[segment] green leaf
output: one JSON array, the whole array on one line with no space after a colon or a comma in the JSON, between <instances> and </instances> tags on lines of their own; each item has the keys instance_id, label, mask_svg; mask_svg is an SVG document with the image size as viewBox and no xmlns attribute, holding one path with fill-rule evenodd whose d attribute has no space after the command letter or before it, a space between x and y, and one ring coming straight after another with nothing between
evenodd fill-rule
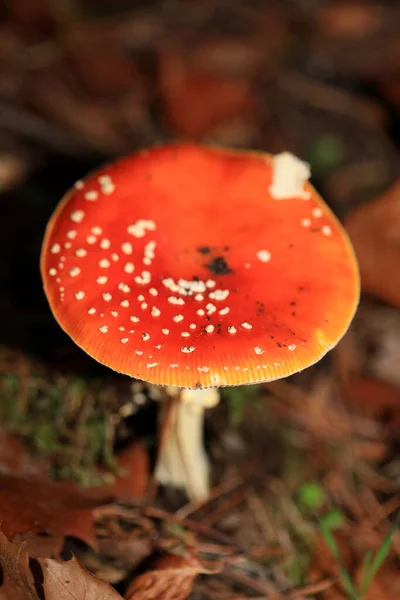
<instances>
[{"instance_id":1,"label":"green leaf","mask_svg":"<svg viewBox=\"0 0 400 600\"><path fill-rule=\"evenodd\" d=\"M345 520L345 516L344 516L343 512L338 509L332 509L321 517L321 521L331 530L335 530L340 528L343 524Z\"/></svg>"},{"instance_id":2,"label":"green leaf","mask_svg":"<svg viewBox=\"0 0 400 600\"><path fill-rule=\"evenodd\" d=\"M298 494L298 500L301 508L310 509L308 510L316 511L321 508L324 503L326 499L326 495L321 485L317 482L312 481L304 483L299 489Z\"/></svg>"}]
</instances>

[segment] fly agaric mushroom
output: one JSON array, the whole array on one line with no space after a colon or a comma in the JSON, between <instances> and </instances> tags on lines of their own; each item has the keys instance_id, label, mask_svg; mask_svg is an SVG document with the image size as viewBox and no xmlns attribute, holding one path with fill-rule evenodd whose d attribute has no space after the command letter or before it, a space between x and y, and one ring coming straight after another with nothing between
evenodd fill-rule
<instances>
[{"instance_id":1,"label":"fly agaric mushroom","mask_svg":"<svg viewBox=\"0 0 400 600\"><path fill-rule=\"evenodd\" d=\"M175 439L164 450L158 470L162 479L169 464L178 463L170 457L179 452L180 469L192 475L187 485L190 497L203 498L208 490L208 468L201 442L204 405L215 402L215 389L206 394L203 389L271 381L298 372L318 361L338 342L349 326L359 299L359 277L353 250L341 226L308 181L309 167L288 152L274 157L263 153L235 151L186 144L158 147L122 159L78 181L53 214L46 231L41 258L41 272L48 301L57 321L69 336L93 358L119 372L155 384L187 388L176 414ZM197 409L187 411L188 397Z\"/></svg>"}]
</instances>

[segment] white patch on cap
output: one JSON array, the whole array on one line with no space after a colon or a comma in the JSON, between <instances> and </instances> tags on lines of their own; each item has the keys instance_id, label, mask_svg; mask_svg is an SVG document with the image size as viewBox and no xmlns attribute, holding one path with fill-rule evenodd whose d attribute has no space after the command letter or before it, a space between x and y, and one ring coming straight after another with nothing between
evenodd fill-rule
<instances>
[{"instance_id":1,"label":"white patch on cap","mask_svg":"<svg viewBox=\"0 0 400 600\"><path fill-rule=\"evenodd\" d=\"M77 223L81 223L84 217L84 211L82 210L76 210L71 213L70 218L73 222Z\"/></svg>"},{"instance_id":2,"label":"white patch on cap","mask_svg":"<svg viewBox=\"0 0 400 600\"><path fill-rule=\"evenodd\" d=\"M291 352L292 351L296 349L296 345L294 344L290 345L289 344L288 348Z\"/></svg>"},{"instance_id":3,"label":"white patch on cap","mask_svg":"<svg viewBox=\"0 0 400 600\"><path fill-rule=\"evenodd\" d=\"M219 312L220 315L225 315L229 313L230 312L230 308L228 307L226 307L222 309Z\"/></svg>"},{"instance_id":4,"label":"white patch on cap","mask_svg":"<svg viewBox=\"0 0 400 600\"><path fill-rule=\"evenodd\" d=\"M97 237L93 235L88 235L90 236L87 236L86 240L89 244L93 245L97 241Z\"/></svg>"},{"instance_id":5,"label":"white patch on cap","mask_svg":"<svg viewBox=\"0 0 400 600\"><path fill-rule=\"evenodd\" d=\"M128 300L124 300L122 301L121 301L120 305L124 307L129 307L129 302Z\"/></svg>"},{"instance_id":6,"label":"white patch on cap","mask_svg":"<svg viewBox=\"0 0 400 600\"><path fill-rule=\"evenodd\" d=\"M181 332L181 336L184 337L190 337L190 333L188 332Z\"/></svg>"},{"instance_id":7,"label":"white patch on cap","mask_svg":"<svg viewBox=\"0 0 400 600\"><path fill-rule=\"evenodd\" d=\"M311 226L311 219L307 218L305 218L300 221L301 226L307 228Z\"/></svg>"},{"instance_id":8,"label":"white patch on cap","mask_svg":"<svg viewBox=\"0 0 400 600\"><path fill-rule=\"evenodd\" d=\"M125 242L121 245L121 249L123 253L128 254L126 255L132 254L133 250L132 244L129 242Z\"/></svg>"},{"instance_id":9,"label":"white patch on cap","mask_svg":"<svg viewBox=\"0 0 400 600\"><path fill-rule=\"evenodd\" d=\"M237 331L237 329L233 326L228 326L228 332L231 334L235 334Z\"/></svg>"},{"instance_id":10,"label":"white patch on cap","mask_svg":"<svg viewBox=\"0 0 400 600\"><path fill-rule=\"evenodd\" d=\"M130 320L135 323L139 322L141 320L138 317L134 316L130 316Z\"/></svg>"},{"instance_id":11,"label":"white patch on cap","mask_svg":"<svg viewBox=\"0 0 400 600\"><path fill-rule=\"evenodd\" d=\"M205 331L208 333L212 333L214 330L214 326L210 324L205 327Z\"/></svg>"},{"instance_id":12,"label":"white patch on cap","mask_svg":"<svg viewBox=\"0 0 400 600\"><path fill-rule=\"evenodd\" d=\"M88 190L84 195L85 200L92 201L93 201L97 200L98 196L98 192L94 190Z\"/></svg>"},{"instance_id":13,"label":"white patch on cap","mask_svg":"<svg viewBox=\"0 0 400 600\"><path fill-rule=\"evenodd\" d=\"M54 268L50 268L48 272L50 276L53 276L57 275L57 270Z\"/></svg>"},{"instance_id":14,"label":"white patch on cap","mask_svg":"<svg viewBox=\"0 0 400 600\"><path fill-rule=\"evenodd\" d=\"M143 341L148 341L150 339L150 335L147 333L143 333L141 337L142 337Z\"/></svg>"},{"instance_id":15,"label":"white patch on cap","mask_svg":"<svg viewBox=\"0 0 400 600\"><path fill-rule=\"evenodd\" d=\"M296 197L307 199L310 197L310 192L304 190L304 185L311 175L310 165L304 162L289 152L284 152L276 155L272 159L272 183L269 188L270 195L276 200L286 199Z\"/></svg>"},{"instance_id":16,"label":"white patch on cap","mask_svg":"<svg viewBox=\"0 0 400 600\"><path fill-rule=\"evenodd\" d=\"M156 228L155 222L151 220L146 220L140 219L136 223L129 225L127 229L128 233L132 235L137 238L145 237L144 236L147 230L154 231Z\"/></svg>"},{"instance_id":17,"label":"white patch on cap","mask_svg":"<svg viewBox=\"0 0 400 600\"><path fill-rule=\"evenodd\" d=\"M133 273L135 268L133 263L131 262L129 262L125 264L124 269L125 272L130 274Z\"/></svg>"},{"instance_id":18,"label":"white patch on cap","mask_svg":"<svg viewBox=\"0 0 400 600\"><path fill-rule=\"evenodd\" d=\"M225 300L228 296L230 292L228 291L230 290L215 290L215 291L210 293L209 296L210 299L221 300Z\"/></svg>"},{"instance_id":19,"label":"white patch on cap","mask_svg":"<svg viewBox=\"0 0 400 600\"><path fill-rule=\"evenodd\" d=\"M170 331L169 329L164 328L163 327L162 332L164 335L169 335Z\"/></svg>"},{"instance_id":20,"label":"white patch on cap","mask_svg":"<svg viewBox=\"0 0 400 600\"><path fill-rule=\"evenodd\" d=\"M99 327L99 331L102 333L107 333L108 331L108 327L105 325Z\"/></svg>"},{"instance_id":21,"label":"white patch on cap","mask_svg":"<svg viewBox=\"0 0 400 600\"><path fill-rule=\"evenodd\" d=\"M119 284L118 285L118 289L124 293L129 293L131 291L129 286L126 284L122 282Z\"/></svg>"},{"instance_id":22,"label":"white patch on cap","mask_svg":"<svg viewBox=\"0 0 400 600\"><path fill-rule=\"evenodd\" d=\"M102 285L103 285L108 282L108 277L106 276L99 276L98 278L97 276L96 282Z\"/></svg>"},{"instance_id":23,"label":"white patch on cap","mask_svg":"<svg viewBox=\"0 0 400 600\"><path fill-rule=\"evenodd\" d=\"M82 248L78 248L75 252L75 256L79 257L79 258L83 257L87 255L87 251L86 250Z\"/></svg>"},{"instance_id":24,"label":"white patch on cap","mask_svg":"<svg viewBox=\"0 0 400 600\"><path fill-rule=\"evenodd\" d=\"M175 322L180 322L184 319L183 315L179 314L175 316L174 315L173 320Z\"/></svg>"},{"instance_id":25,"label":"white patch on cap","mask_svg":"<svg viewBox=\"0 0 400 600\"><path fill-rule=\"evenodd\" d=\"M77 300L80 300L84 298L85 297L85 293L82 291L76 291L74 295Z\"/></svg>"},{"instance_id":26,"label":"white patch on cap","mask_svg":"<svg viewBox=\"0 0 400 600\"><path fill-rule=\"evenodd\" d=\"M79 190L83 188L84 186L84 182L81 180L79 180L75 182L74 187Z\"/></svg>"},{"instance_id":27,"label":"white patch on cap","mask_svg":"<svg viewBox=\"0 0 400 600\"><path fill-rule=\"evenodd\" d=\"M72 239L71 240L75 239L77 235L77 231L75 230L69 230L66 235L68 239Z\"/></svg>"},{"instance_id":28,"label":"white patch on cap","mask_svg":"<svg viewBox=\"0 0 400 600\"><path fill-rule=\"evenodd\" d=\"M71 277L75 277L79 275L81 271L80 268L76 267L74 267L69 270L69 274Z\"/></svg>"},{"instance_id":29,"label":"white patch on cap","mask_svg":"<svg viewBox=\"0 0 400 600\"><path fill-rule=\"evenodd\" d=\"M55 254L59 253L61 249L61 247L59 243L54 243L51 247L50 249L50 253Z\"/></svg>"},{"instance_id":30,"label":"white patch on cap","mask_svg":"<svg viewBox=\"0 0 400 600\"><path fill-rule=\"evenodd\" d=\"M192 353L195 349L195 347L193 346L182 346L181 348L181 352L186 353Z\"/></svg>"},{"instance_id":31,"label":"white patch on cap","mask_svg":"<svg viewBox=\"0 0 400 600\"><path fill-rule=\"evenodd\" d=\"M244 322L243 324L242 322L242 327L246 329L252 329L252 325L246 322Z\"/></svg>"},{"instance_id":32,"label":"white patch on cap","mask_svg":"<svg viewBox=\"0 0 400 600\"><path fill-rule=\"evenodd\" d=\"M257 258L262 262L266 263L270 261L271 259L271 253L268 251L264 249L262 249L256 253Z\"/></svg>"},{"instance_id":33,"label":"white patch on cap","mask_svg":"<svg viewBox=\"0 0 400 600\"><path fill-rule=\"evenodd\" d=\"M103 293L102 296L104 300L108 302L109 301L111 301L112 297L113 296L109 293Z\"/></svg>"},{"instance_id":34,"label":"white patch on cap","mask_svg":"<svg viewBox=\"0 0 400 600\"><path fill-rule=\"evenodd\" d=\"M110 262L106 259L104 258L100 260L99 263L98 263L101 268L109 268L110 266Z\"/></svg>"},{"instance_id":35,"label":"white patch on cap","mask_svg":"<svg viewBox=\"0 0 400 600\"><path fill-rule=\"evenodd\" d=\"M323 235L327 236L331 236L332 235L332 231L330 227L330 226L325 225L327 226L323 226L321 230Z\"/></svg>"},{"instance_id":36,"label":"white patch on cap","mask_svg":"<svg viewBox=\"0 0 400 600\"><path fill-rule=\"evenodd\" d=\"M151 312L152 316L156 317L160 316L161 312L157 307L153 306Z\"/></svg>"},{"instance_id":37,"label":"white patch on cap","mask_svg":"<svg viewBox=\"0 0 400 600\"><path fill-rule=\"evenodd\" d=\"M109 249L111 245L110 239L104 238L100 241L100 247L103 249Z\"/></svg>"},{"instance_id":38,"label":"white patch on cap","mask_svg":"<svg viewBox=\"0 0 400 600\"><path fill-rule=\"evenodd\" d=\"M157 289L153 288L150 288L149 291L150 294L154 296L157 296L158 294L158 293Z\"/></svg>"},{"instance_id":39,"label":"white patch on cap","mask_svg":"<svg viewBox=\"0 0 400 600\"><path fill-rule=\"evenodd\" d=\"M128 342L130 340L127 338L121 338L120 342L121 340L121 344L122 343L124 344Z\"/></svg>"},{"instance_id":40,"label":"white patch on cap","mask_svg":"<svg viewBox=\"0 0 400 600\"><path fill-rule=\"evenodd\" d=\"M91 307L88 311L88 314L92 315L96 313L96 309L92 307L92 309Z\"/></svg>"},{"instance_id":41,"label":"white patch on cap","mask_svg":"<svg viewBox=\"0 0 400 600\"><path fill-rule=\"evenodd\" d=\"M265 351L261 348L257 346L255 347L254 348L254 352L258 355L260 355L264 353Z\"/></svg>"},{"instance_id":42,"label":"white patch on cap","mask_svg":"<svg viewBox=\"0 0 400 600\"><path fill-rule=\"evenodd\" d=\"M168 302L175 305L184 305L185 303L185 302L182 298L178 298L173 296L169 296L168 298Z\"/></svg>"},{"instance_id":43,"label":"white patch on cap","mask_svg":"<svg viewBox=\"0 0 400 600\"><path fill-rule=\"evenodd\" d=\"M319 218L322 217L323 213L322 209L321 209L317 207L312 210L312 213L315 218Z\"/></svg>"}]
</instances>

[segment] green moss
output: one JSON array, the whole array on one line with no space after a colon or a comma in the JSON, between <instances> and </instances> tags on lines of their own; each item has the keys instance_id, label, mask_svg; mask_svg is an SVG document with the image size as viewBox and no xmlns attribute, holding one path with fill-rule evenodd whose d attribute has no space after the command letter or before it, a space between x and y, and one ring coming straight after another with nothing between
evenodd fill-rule
<instances>
[{"instance_id":1,"label":"green moss","mask_svg":"<svg viewBox=\"0 0 400 600\"><path fill-rule=\"evenodd\" d=\"M6 363L9 370L0 374L0 421L3 427L23 441L30 453L47 460L53 473L57 478L74 480L82 485L90 485L109 480L117 467L113 449L115 425L118 421L119 405L113 386L105 386L103 381L88 381L83 378L72 376L67 377L52 373L25 358L13 354L11 361L8 355ZM2 360L5 350L0 350Z\"/></svg>"}]
</instances>

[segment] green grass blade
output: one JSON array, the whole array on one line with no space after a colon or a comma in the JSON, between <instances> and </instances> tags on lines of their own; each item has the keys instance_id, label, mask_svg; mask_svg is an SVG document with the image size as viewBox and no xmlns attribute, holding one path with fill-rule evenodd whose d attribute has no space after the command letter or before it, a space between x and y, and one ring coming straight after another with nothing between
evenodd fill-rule
<instances>
[{"instance_id":1,"label":"green grass blade","mask_svg":"<svg viewBox=\"0 0 400 600\"><path fill-rule=\"evenodd\" d=\"M397 528L400 520L400 511L396 517L396 518L394 523L385 537L381 545L377 551L370 565L369 572L366 578L365 583L365 587L363 586L362 590L364 596L367 591L371 583L387 557L389 552L392 540L393 535Z\"/></svg>"},{"instance_id":2,"label":"green grass blade","mask_svg":"<svg viewBox=\"0 0 400 600\"><path fill-rule=\"evenodd\" d=\"M334 557L337 561L339 565L339 572L340 578L346 591L349 596L349 600L361 600L357 592L355 587L351 576L346 569L343 562L338 546L334 537L331 531L324 521L320 521L319 525L326 544Z\"/></svg>"},{"instance_id":3,"label":"green grass blade","mask_svg":"<svg viewBox=\"0 0 400 600\"><path fill-rule=\"evenodd\" d=\"M363 598L368 588L370 582L369 581L371 569L372 558L373 554L372 551L367 551L365 555L363 560L362 573L360 590L361 598Z\"/></svg>"}]
</instances>

